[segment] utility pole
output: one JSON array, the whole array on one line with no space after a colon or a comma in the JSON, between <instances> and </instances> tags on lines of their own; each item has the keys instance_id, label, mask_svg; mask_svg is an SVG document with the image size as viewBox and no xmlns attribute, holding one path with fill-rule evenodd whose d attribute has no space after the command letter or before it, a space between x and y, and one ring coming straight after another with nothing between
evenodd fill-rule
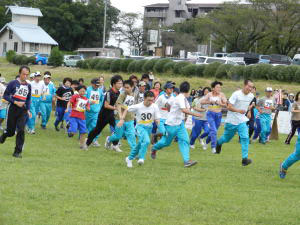
<instances>
[{"instance_id":1,"label":"utility pole","mask_svg":"<svg viewBox=\"0 0 300 225\"><path fill-rule=\"evenodd\" d=\"M107 0L104 0L104 19L103 34L103 41L102 45L103 44L102 46L104 50L105 47L106 33L106 24L107 10Z\"/></svg>"}]
</instances>

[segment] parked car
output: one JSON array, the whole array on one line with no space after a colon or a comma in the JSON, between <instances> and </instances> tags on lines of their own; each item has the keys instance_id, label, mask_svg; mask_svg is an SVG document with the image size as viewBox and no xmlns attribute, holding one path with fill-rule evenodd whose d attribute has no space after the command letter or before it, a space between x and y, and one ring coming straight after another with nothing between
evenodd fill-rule
<instances>
[{"instance_id":1,"label":"parked car","mask_svg":"<svg viewBox=\"0 0 300 225\"><path fill-rule=\"evenodd\" d=\"M64 57L64 61L63 65L66 66L74 67L76 66L78 61L83 60L83 57L78 55L65 55Z\"/></svg>"},{"instance_id":2,"label":"parked car","mask_svg":"<svg viewBox=\"0 0 300 225\"><path fill-rule=\"evenodd\" d=\"M277 64L290 65L292 62L291 58L288 56L276 54L272 54L271 56L270 54L270 64Z\"/></svg>"},{"instance_id":3,"label":"parked car","mask_svg":"<svg viewBox=\"0 0 300 225\"><path fill-rule=\"evenodd\" d=\"M259 55L259 62L257 63L262 64L269 64L270 62L270 57L271 59L270 55Z\"/></svg>"},{"instance_id":4,"label":"parked car","mask_svg":"<svg viewBox=\"0 0 300 225\"><path fill-rule=\"evenodd\" d=\"M255 53L241 52L233 52L235 53L231 53L226 56L229 57L234 57L234 58L238 57L243 58L243 61L247 64L245 65L255 64L259 62L259 55Z\"/></svg>"},{"instance_id":5,"label":"parked car","mask_svg":"<svg viewBox=\"0 0 300 225\"><path fill-rule=\"evenodd\" d=\"M35 64L42 65L46 65L48 63L48 59L49 55L47 54L43 54L37 53L33 56L35 56Z\"/></svg>"},{"instance_id":6,"label":"parked car","mask_svg":"<svg viewBox=\"0 0 300 225\"><path fill-rule=\"evenodd\" d=\"M296 54L293 59L292 64L295 65L300 65L300 54Z\"/></svg>"},{"instance_id":7,"label":"parked car","mask_svg":"<svg viewBox=\"0 0 300 225\"><path fill-rule=\"evenodd\" d=\"M222 58L227 56L229 54L227 53L214 53L214 57Z\"/></svg>"},{"instance_id":8,"label":"parked car","mask_svg":"<svg viewBox=\"0 0 300 225\"><path fill-rule=\"evenodd\" d=\"M197 64L209 64L214 62L218 62L224 64L239 65L237 62L230 60L227 58L210 57L199 57L196 63Z\"/></svg>"},{"instance_id":9,"label":"parked car","mask_svg":"<svg viewBox=\"0 0 300 225\"><path fill-rule=\"evenodd\" d=\"M197 60L199 57L204 56L206 55L204 55L200 52L187 52L187 59L192 59Z\"/></svg>"}]
</instances>

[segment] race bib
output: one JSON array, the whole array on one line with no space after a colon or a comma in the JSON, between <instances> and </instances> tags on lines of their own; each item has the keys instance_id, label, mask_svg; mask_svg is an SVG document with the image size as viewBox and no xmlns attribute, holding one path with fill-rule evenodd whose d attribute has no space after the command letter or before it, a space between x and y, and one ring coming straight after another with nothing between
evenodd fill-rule
<instances>
[{"instance_id":1,"label":"race bib","mask_svg":"<svg viewBox=\"0 0 300 225\"><path fill-rule=\"evenodd\" d=\"M141 116L139 123L139 124L148 125L152 124L153 122L153 117L152 113L142 113Z\"/></svg>"},{"instance_id":2,"label":"race bib","mask_svg":"<svg viewBox=\"0 0 300 225\"><path fill-rule=\"evenodd\" d=\"M87 111L86 110L87 100L79 98L77 100L76 111L83 112Z\"/></svg>"},{"instance_id":3,"label":"race bib","mask_svg":"<svg viewBox=\"0 0 300 225\"><path fill-rule=\"evenodd\" d=\"M99 104L100 100L100 96L99 91L91 91L90 102L94 103L95 104Z\"/></svg>"},{"instance_id":4,"label":"race bib","mask_svg":"<svg viewBox=\"0 0 300 225\"><path fill-rule=\"evenodd\" d=\"M271 100L266 100L265 103L264 108L266 109L270 109L273 105L273 101Z\"/></svg>"},{"instance_id":5,"label":"race bib","mask_svg":"<svg viewBox=\"0 0 300 225\"><path fill-rule=\"evenodd\" d=\"M127 95L125 100L124 101L123 105L126 110L129 106L135 105L134 104L134 96L131 96Z\"/></svg>"},{"instance_id":6,"label":"race bib","mask_svg":"<svg viewBox=\"0 0 300 225\"><path fill-rule=\"evenodd\" d=\"M13 97L21 100L26 100L29 92L28 87L27 85L20 85L20 87L17 87L16 91Z\"/></svg>"},{"instance_id":7,"label":"race bib","mask_svg":"<svg viewBox=\"0 0 300 225\"><path fill-rule=\"evenodd\" d=\"M144 94L142 93L140 93L138 97L138 101L139 103L144 101Z\"/></svg>"}]
</instances>

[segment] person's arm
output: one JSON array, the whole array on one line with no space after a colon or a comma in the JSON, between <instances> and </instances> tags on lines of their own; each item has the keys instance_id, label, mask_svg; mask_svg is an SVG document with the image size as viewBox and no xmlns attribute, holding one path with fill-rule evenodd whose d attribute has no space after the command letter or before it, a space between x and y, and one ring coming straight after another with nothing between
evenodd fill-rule
<instances>
[{"instance_id":1,"label":"person's arm","mask_svg":"<svg viewBox=\"0 0 300 225\"><path fill-rule=\"evenodd\" d=\"M228 103L228 107L227 107L229 111L236 112L241 114L245 114L246 112L246 110L238 109L234 107L231 103Z\"/></svg>"},{"instance_id":2,"label":"person's arm","mask_svg":"<svg viewBox=\"0 0 300 225\"><path fill-rule=\"evenodd\" d=\"M16 84L14 82L10 82L6 88L5 92L4 90L3 98L8 102L12 104L15 104L14 101L12 97L12 93L14 88L14 84Z\"/></svg>"},{"instance_id":3,"label":"person's arm","mask_svg":"<svg viewBox=\"0 0 300 225\"><path fill-rule=\"evenodd\" d=\"M210 93L207 94L207 95L202 98L202 100L200 100L200 103L203 104L211 104L210 99L209 101L210 95Z\"/></svg>"},{"instance_id":4,"label":"person's arm","mask_svg":"<svg viewBox=\"0 0 300 225\"><path fill-rule=\"evenodd\" d=\"M62 97L62 88L60 88L62 87L58 88L56 92L56 97L55 95L56 99L63 101L67 100L66 99L65 97Z\"/></svg>"},{"instance_id":5,"label":"person's arm","mask_svg":"<svg viewBox=\"0 0 300 225\"><path fill-rule=\"evenodd\" d=\"M26 100L25 106L28 111L30 118L31 116L30 110L31 98L31 86L29 83L28 87L28 91L29 89L28 94Z\"/></svg>"},{"instance_id":6,"label":"person's arm","mask_svg":"<svg viewBox=\"0 0 300 225\"><path fill-rule=\"evenodd\" d=\"M221 92L220 102L218 102L219 105L223 107L227 107L228 105L227 104L227 100L226 96L222 93Z\"/></svg>"},{"instance_id":7,"label":"person's arm","mask_svg":"<svg viewBox=\"0 0 300 225\"><path fill-rule=\"evenodd\" d=\"M67 106L65 112L68 112L69 110L70 107L72 109L73 104L75 104L76 98L74 95L73 95L70 100L67 104Z\"/></svg>"},{"instance_id":8,"label":"person's arm","mask_svg":"<svg viewBox=\"0 0 300 225\"><path fill-rule=\"evenodd\" d=\"M106 95L104 102L104 108L111 110L116 110L116 107L111 105L110 104L110 95L109 91Z\"/></svg>"},{"instance_id":9,"label":"person's arm","mask_svg":"<svg viewBox=\"0 0 300 225\"><path fill-rule=\"evenodd\" d=\"M89 100L87 103L86 110L89 111L90 111L90 105Z\"/></svg>"}]
</instances>

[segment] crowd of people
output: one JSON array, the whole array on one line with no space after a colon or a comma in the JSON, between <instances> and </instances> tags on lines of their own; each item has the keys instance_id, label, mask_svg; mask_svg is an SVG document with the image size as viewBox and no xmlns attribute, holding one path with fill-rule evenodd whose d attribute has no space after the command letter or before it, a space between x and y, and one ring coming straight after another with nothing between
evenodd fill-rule
<instances>
[{"instance_id":1,"label":"crowd of people","mask_svg":"<svg viewBox=\"0 0 300 225\"><path fill-rule=\"evenodd\" d=\"M168 146L173 142L177 142L183 161L184 167L190 167L198 163L190 159L190 148L195 149L195 143L198 139L202 148L206 151L210 143L212 154L221 154L223 144L230 142L233 137L238 133L242 156L241 164L245 167L253 162L248 157L249 144L258 140L262 144L266 144L269 140L271 129L272 113L276 110L282 110L290 111L292 115L291 123L292 129L285 142L289 144L297 129L300 129L300 92L296 94L295 99L293 94L288 94L279 90L274 90L270 87L265 88L265 95L261 97L257 91L252 80L245 80L242 88L238 88L228 100L222 90L223 83L215 80L210 86L191 91L190 84L186 81L176 86L176 82L168 81L162 85L159 81L155 81L153 73L143 74L140 79L132 74L129 79L125 80L119 75L112 76L110 82L110 88L106 89L104 85L104 77L95 78L91 80L90 85L86 87L83 79L76 80L66 77L57 89L51 79L51 72L47 71L42 75L40 72L30 73L30 68L26 66L21 66L17 78L6 84L4 78L0 78L0 123L3 133L0 138L0 143L4 143L7 137L13 137L16 133L16 145L13 156L21 159L25 138L25 128L29 134L35 134L37 117L41 118L41 129L47 129L52 110L55 106L55 119L54 126L57 133L64 127L70 139L79 132L81 150L88 150L89 146L100 147L98 139L105 127L109 126L111 135L107 137L104 146L108 149L121 153L120 144L121 139L125 139L130 147L130 154L125 159L127 167L131 168L135 158L140 166L145 163L147 150L151 147L151 158L156 159L160 150ZM295 152L288 157L280 166L280 177L284 178L289 167L300 159L300 141L298 139ZM185 126L188 115L192 116L192 131L190 136ZM219 139L217 134L222 120L225 124L223 134ZM224 109L227 113L225 121L223 121ZM2 127L2 122L6 119L6 128Z\"/></svg>"}]
</instances>

